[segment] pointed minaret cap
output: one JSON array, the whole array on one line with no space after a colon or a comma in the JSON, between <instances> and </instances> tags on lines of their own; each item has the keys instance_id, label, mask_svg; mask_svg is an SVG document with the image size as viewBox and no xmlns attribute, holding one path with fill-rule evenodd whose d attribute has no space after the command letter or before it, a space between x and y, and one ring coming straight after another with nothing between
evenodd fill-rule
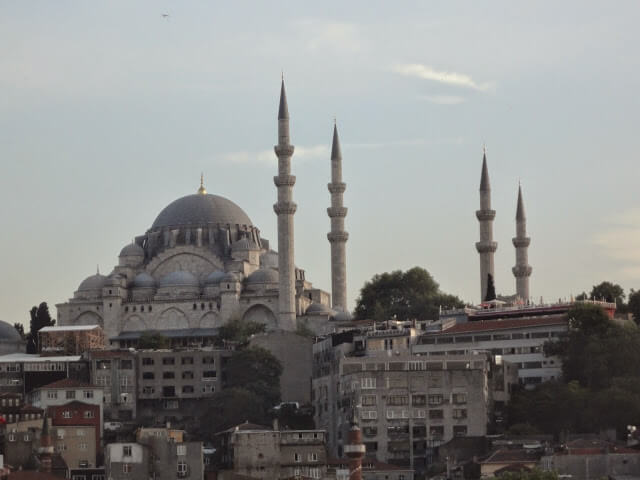
<instances>
[{"instance_id":1,"label":"pointed minaret cap","mask_svg":"<svg viewBox=\"0 0 640 480\"><path fill-rule=\"evenodd\" d=\"M486 149L484 149L483 156L483 160L481 177L480 190L482 191L486 191L490 190L490 186L488 170L486 156Z\"/></svg>"},{"instance_id":2,"label":"pointed minaret cap","mask_svg":"<svg viewBox=\"0 0 640 480\"><path fill-rule=\"evenodd\" d=\"M336 122L334 121L333 141L332 144L331 159L334 160L339 160L342 158L341 155L341 151L339 139Z\"/></svg>"},{"instance_id":3,"label":"pointed minaret cap","mask_svg":"<svg viewBox=\"0 0 640 480\"><path fill-rule=\"evenodd\" d=\"M516 216L516 220L526 220L524 205L523 201L521 185L519 185L518 192L517 207Z\"/></svg>"},{"instance_id":4,"label":"pointed minaret cap","mask_svg":"<svg viewBox=\"0 0 640 480\"><path fill-rule=\"evenodd\" d=\"M43 423L41 433L41 437L48 436L49 434L49 429L47 413L46 408L43 417Z\"/></svg>"},{"instance_id":5,"label":"pointed minaret cap","mask_svg":"<svg viewBox=\"0 0 640 480\"><path fill-rule=\"evenodd\" d=\"M280 102L279 106L278 119L289 119L289 115L285 88L284 79L282 77Z\"/></svg>"}]
</instances>

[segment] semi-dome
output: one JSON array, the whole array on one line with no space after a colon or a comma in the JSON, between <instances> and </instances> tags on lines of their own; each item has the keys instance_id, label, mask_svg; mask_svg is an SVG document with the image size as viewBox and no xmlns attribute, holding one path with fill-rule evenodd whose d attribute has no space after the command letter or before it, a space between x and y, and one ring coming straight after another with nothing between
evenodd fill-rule
<instances>
[{"instance_id":1,"label":"semi-dome","mask_svg":"<svg viewBox=\"0 0 640 480\"><path fill-rule=\"evenodd\" d=\"M215 271L211 273L210 273L205 280L205 284L208 285L215 285L219 284L222 279L226 276L225 272L219 271Z\"/></svg>"},{"instance_id":2,"label":"semi-dome","mask_svg":"<svg viewBox=\"0 0 640 480\"><path fill-rule=\"evenodd\" d=\"M254 250L259 248L253 241L246 237L244 237L232 244L232 251L243 251Z\"/></svg>"},{"instance_id":3,"label":"semi-dome","mask_svg":"<svg viewBox=\"0 0 640 480\"><path fill-rule=\"evenodd\" d=\"M239 282L240 280L240 276L234 272L228 272L222 277L221 282L228 282L230 283L235 282Z\"/></svg>"},{"instance_id":4,"label":"semi-dome","mask_svg":"<svg viewBox=\"0 0 640 480\"><path fill-rule=\"evenodd\" d=\"M329 306L319 303L313 303L306 309L306 315L331 315L335 313Z\"/></svg>"},{"instance_id":5,"label":"semi-dome","mask_svg":"<svg viewBox=\"0 0 640 480\"><path fill-rule=\"evenodd\" d=\"M265 267L278 269L278 253L273 250L270 250L261 255L260 260L261 267L265 268Z\"/></svg>"},{"instance_id":6,"label":"semi-dome","mask_svg":"<svg viewBox=\"0 0 640 480\"><path fill-rule=\"evenodd\" d=\"M176 271L168 274L161 278L159 283L160 287L175 286L199 286L199 282L197 278L191 273L186 271Z\"/></svg>"},{"instance_id":7,"label":"semi-dome","mask_svg":"<svg viewBox=\"0 0 640 480\"><path fill-rule=\"evenodd\" d=\"M193 226L213 225L218 224L244 225L251 226L252 223L248 216L238 205L223 197L205 193L198 193L177 199L162 210L150 228L155 229L166 227Z\"/></svg>"},{"instance_id":8,"label":"semi-dome","mask_svg":"<svg viewBox=\"0 0 640 480\"><path fill-rule=\"evenodd\" d=\"M123 248L122 249L119 255L121 257L144 257L144 251L142 247L134 243L130 243Z\"/></svg>"},{"instance_id":9,"label":"semi-dome","mask_svg":"<svg viewBox=\"0 0 640 480\"><path fill-rule=\"evenodd\" d=\"M106 282L107 277L98 273L91 276L82 281L78 288L78 291L83 292L81 291L101 290L104 286Z\"/></svg>"},{"instance_id":10,"label":"semi-dome","mask_svg":"<svg viewBox=\"0 0 640 480\"><path fill-rule=\"evenodd\" d=\"M17 341L19 342L23 340L20 335L15 328L15 327L8 323L0 320L0 342L13 342Z\"/></svg>"},{"instance_id":11,"label":"semi-dome","mask_svg":"<svg viewBox=\"0 0 640 480\"><path fill-rule=\"evenodd\" d=\"M277 271L271 268L264 268L257 270L248 276L247 280L247 284L251 285L254 284L269 284L273 283L277 284L279 281L279 275Z\"/></svg>"},{"instance_id":12,"label":"semi-dome","mask_svg":"<svg viewBox=\"0 0 640 480\"><path fill-rule=\"evenodd\" d=\"M146 272L141 272L134 278L133 283L133 288L152 288L156 286L156 281L151 275Z\"/></svg>"}]
</instances>

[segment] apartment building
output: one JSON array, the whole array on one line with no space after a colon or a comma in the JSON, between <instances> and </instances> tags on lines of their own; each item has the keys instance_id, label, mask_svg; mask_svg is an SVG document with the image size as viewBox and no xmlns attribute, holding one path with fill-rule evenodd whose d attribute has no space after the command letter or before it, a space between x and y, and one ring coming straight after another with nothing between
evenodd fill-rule
<instances>
[{"instance_id":1,"label":"apartment building","mask_svg":"<svg viewBox=\"0 0 640 480\"><path fill-rule=\"evenodd\" d=\"M137 412L137 362L135 352L127 350L100 350L87 352L84 357L89 364L91 383L102 388L104 400L104 416L106 420L130 421L136 418Z\"/></svg>"},{"instance_id":2,"label":"apartment building","mask_svg":"<svg viewBox=\"0 0 640 480\"><path fill-rule=\"evenodd\" d=\"M86 382L89 378L87 364L81 360L81 356L43 356L32 354L15 353L0 356L0 393L18 393L25 395L37 388L61 379L70 378Z\"/></svg>"},{"instance_id":3,"label":"apartment building","mask_svg":"<svg viewBox=\"0 0 640 480\"><path fill-rule=\"evenodd\" d=\"M100 406L75 400L62 405L56 405L48 407L48 415L51 420L52 430L54 434L54 445L56 450L65 460L69 468L94 467L98 464L97 459L100 448L101 433L100 414Z\"/></svg>"},{"instance_id":4,"label":"apartment building","mask_svg":"<svg viewBox=\"0 0 640 480\"><path fill-rule=\"evenodd\" d=\"M193 418L202 400L221 390L223 383L223 369L225 360L233 353L229 350L217 349L200 349L196 350L144 350L136 352L137 362L137 383L138 415L150 419L151 423L162 424L169 422L186 422Z\"/></svg>"}]
</instances>

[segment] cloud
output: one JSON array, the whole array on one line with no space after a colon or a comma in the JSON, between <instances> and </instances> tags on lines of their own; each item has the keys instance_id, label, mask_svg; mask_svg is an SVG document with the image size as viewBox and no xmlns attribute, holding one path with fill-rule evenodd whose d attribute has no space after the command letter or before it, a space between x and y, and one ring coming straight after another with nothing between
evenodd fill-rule
<instances>
[{"instance_id":1,"label":"cloud","mask_svg":"<svg viewBox=\"0 0 640 480\"><path fill-rule=\"evenodd\" d=\"M254 151L243 151L229 152L222 155L222 160L227 163L232 163L245 164L252 163L273 166L277 164L277 158L273 149L268 150ZM295 146L293 159L305 161L320 158L328 158L330 154L328 145L314 145L312 146Z\"/></svg>"},{"instance_id":2,"label":"cloud","mask_svg":"<svg viewBox=\"0 0 640 480\"><path fill-rule=\"evenodd\" d=\"M479 84L468 75L460 73L443 71L438 71L429 66L418 64L402 64L394 66L392 70L399 74L406 76L414 77L437 82L444 84L481 91L485 91L491 87L490 83Z\"/></svg>"},{"instance_id":3,"label":"cloud","mask_svg":"<svg viewBox=\"0 0 640 480\"><path fill-rule=\"evenodd\" d=\"M344 22L329 22L313 19L307 19L294 22L294 26L300 31L306 40L305 45L310 50L324 50L329 49L341 52L347 52L352 53L362 50L364 42L358 28L355 24Z\"/></svg>"},{"instance_id":4,"label":"cloud","mask_svg":"<svg viewBox=\"0 0 640 480\"><path fill-rule=\"evenodd\" d=\"M419 96L418 99L427 101L431 103L442 105L455 105L460 104L466 101L464 97L448 95L436 95L432 96L426 95L424 96Z\"/></svg>"},{"instance_id":5,"label":"cloud","mask_svg":"<svg viewBox=\"0 0 640 480\"><path fill-rule=\"evenodd\" d=\"M640 208L633 208L619 213L606 220L608 226L593 236L593 243L602 249L602 250L608 257L619 265L618 272L626 278L640 279L640 250L638 246L640 243Z\"/></svg>"}]
</instances>

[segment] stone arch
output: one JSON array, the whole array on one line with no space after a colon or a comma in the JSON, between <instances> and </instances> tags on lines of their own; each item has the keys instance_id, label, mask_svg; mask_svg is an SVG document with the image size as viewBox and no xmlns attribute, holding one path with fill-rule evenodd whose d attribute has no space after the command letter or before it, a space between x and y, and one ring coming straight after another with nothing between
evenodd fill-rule
<instances>
[{"instance_id":1,"label":"stone arch","mask_svg":"<svg viewBox=\"0 0 640 480\"><path fill-rule=\"evenodd\" d=\"M76 317L74 324L77 325L99 325L103 328L103 320L100 315L93 311L85 311Z\"/></svg>"},{"instance_id":2,"label":"stone arch","mask_svg":"<svg viewBox=\"0 0 640 480\"><path fill-rule=\"evenodd\" d=\"M278 326L276 317L272 310L266 306L261 304L256 304L247 309L242 317L243 321L251 321L267 325L265 330L270 331L277 330Z\"/></svg>"},{"instance_id":3,"label":"stone arch","mask_svg":"<svg viewBox=\"0 0 640 480\"><path fill-rule=\"evenodd\" d=\"M147 328L146 324L140 316L136 315L132 315L126 319L124 325L122 329L124 331L145 331Z\"/></svg>"},{"instance_id":4,"label":"stone arch","mask_svg":"<svg viewBox=\"0 0 640 480\"><path fill-rule=\"evenodd\" d=\"M199 325L200 328L217 328L221 326L222 322L218 314L214 312L208 312L200 318Z\"/></svg>"},{"instance_id":5,"label":"stone arch","mask_svg":"<svg viewBox=\"0 0 640 480\"><path fill-rule=\"evenodd\" d=\"M202 280L211 272L217 270L224 270L224 262L217 256L201 247L187 246L170 248L162 252L153 258L146 268L149 273L156 278L160 278L169 273L182 270L191 272Z\"/></svg>"},{"instance_id":6,"label":"stone arch","mask_svg":"<svg viewBox=\"0 0 640 480\"><path fill-rule=\"evenodd\" d=\"M180 309L174 307L170 307L162 312L159 317L155 326L156 329L160 330L181 329L185 329L189 328L189 323L187 318L185 314Z\"/></svg>"}]
</instances>

